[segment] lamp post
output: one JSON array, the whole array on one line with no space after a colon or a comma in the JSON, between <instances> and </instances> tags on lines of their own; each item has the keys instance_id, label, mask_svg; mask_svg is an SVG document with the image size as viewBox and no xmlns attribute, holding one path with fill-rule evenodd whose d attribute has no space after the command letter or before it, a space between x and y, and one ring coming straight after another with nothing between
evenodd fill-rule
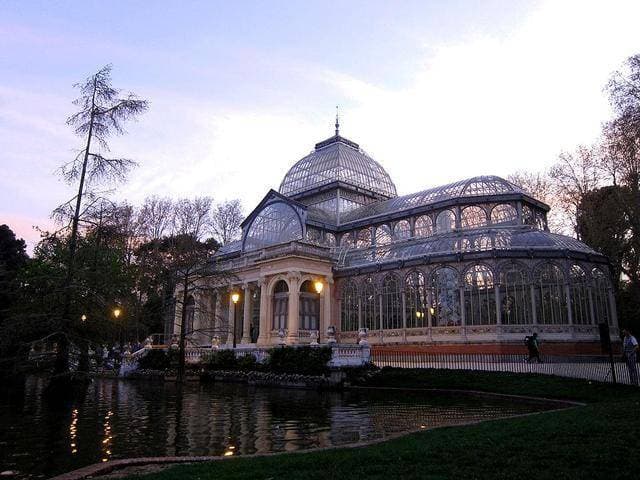
<instances>
[{"instance_id":1,"label":"lamp post","mask_svg":"<svg viewBox=\"0 0 640 480\"><path fill-rule=\"evenodd\" d=\"M121 316L122 312L121 308L117 307L115 307L112 312L114 319L115 317L116 322L120 316ZM124 333L123 326L120 322L120 336L121 350L124 346Z\"/></svg>"},{"instance_id":2,"label":"lamp post","mask_svg":"<svg viewBox=\"0 0 640 480\"><path fill-rule=\"evenodd\" d=\"M235 351L236 345L236 318L237 310L236 306L238 301L239 301L240 295L237 291L233 291L231 295L231 299L234 305L233 326L233 347Z\"/></svg>"}]
</instances>

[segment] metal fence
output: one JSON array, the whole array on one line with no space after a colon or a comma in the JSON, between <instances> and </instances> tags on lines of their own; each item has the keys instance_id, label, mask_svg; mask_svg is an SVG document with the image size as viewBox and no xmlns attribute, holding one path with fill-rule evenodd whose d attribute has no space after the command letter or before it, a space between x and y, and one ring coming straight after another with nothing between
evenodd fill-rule
<instances>
[{"instance_id":1,"label":"metal fence","mask_svg":"<svg viewBox=\"0 0 640 480\"><path fill-rule=\"evenodd\" d=\"M609 356L583 355L568 356L546 355L542 356L540 363L535 360L528 361L528 356L524 354L451 354L383 348L374 348L371 353L371 360L378 368L387 366L401 368L430 369L448 369L541 374L581 379L611 383L632 384L629 369L626 363L615 358L612 364Z\"/></svg>"}]
</instances>

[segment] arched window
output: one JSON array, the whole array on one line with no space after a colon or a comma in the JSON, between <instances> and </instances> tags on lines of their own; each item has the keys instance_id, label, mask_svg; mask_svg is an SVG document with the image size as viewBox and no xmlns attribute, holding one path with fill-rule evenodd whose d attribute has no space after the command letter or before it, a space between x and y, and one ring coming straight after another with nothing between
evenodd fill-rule
<instances>
[{"instance_id":1,"label":"arched window","mask_svg":"<svg viewBox=\"0 0 640 480\"><path fill-rule=\"evenodd\" d=\"M492 249L492 245L491 236L484 234L479 235L472 235L466 236L462 239L461 248L462 251L484 251Z\"/></svg>"},{"instance_id":2,"label":"arched window","mask_svg":"<svg viewBox=\"0 0 640 480\"><path fill-rule=\"evenodd\" d=\"M275 286L273 297L273 321L272 326L273 330L287 329L288 303L288 297L289 291L287 283L283 280L279 280Z\"/></svg>"},{"instance_id":3,"label":"arched window","mask_svg":"<svg viewBox=\"0 0 640 480\"><path fill-rule=\"evenodd\" d=\"M395 224L394 229L394 239L399 240L407 239L411 237L410 226L410 222L407 220L400 220Z\"/></svg>"},{"instance_id":4,"label":"arched window","mask_svg":"<svg viewBox=\"0 0 640 480\"><path fill-rule=\"evenodd\" d=\"M390 244L392 241L392 237L390 228L386 225L381 225L376 228L376 246L384 246Z\"/></svg>"},{"instance_id":5,"label":"arched window","mask_svg":"<svg viewBox=\"0 0 640 480\"><path fill-rule=\"evenodd\" d=\"M564 277L562 272L559 267L551 264L545 264L538 272L536 279L536 310L538 323L543 324L567 324L567 312L566 299L564 287Z\"/></svg>"},{"instance_id":6,"label":"arched window","mask_svg":"<svg viewBox=\"0 0 640 480\"><path fill-rule=\"evenodd\" d=\"M321 242L321 231L317 229L311 227L307 227L306 236L306 240L311 243L318 244L322 243Z\"/></svg>"},{"instance_id":7,"label":"arched window","mask_svg":"<svg viewBox=\"0 0 640 480\"><path fill-rule=\"evenodd\" d=\"M340 242L340 246L345 247L354 247L355 245L354 235L350 232L347 232L342 235Z\"/></svg>"},{"instance_id":8,"label":"arched window","mask_svg":"<svg viewBox=\"0 0 640 480\"><path fill-rule=\"evenodd\" d=\"M367 248L371 247L371 229L369 228L358 230L356 240L356 248Z\"/></svg>"},{"instance_id":9,"label":"arched window","mask_svg":"<svg viewBox=\"0 0 640 480\"><path fill-rule=\"evenodd\" d=\"M426 215L424 215L416 218L414 226L414 231L415 237L425 237L433 235L433 230L432 221L430 217Z\"/></svg>"},{"instance_id":10,"label":"arched window","mask_svg":"<svg viewBox=\"0 0 640 480\"><path fill-rule=\"evenodd\" d=\"M195 301L194 297L190 295L188 298L184 308L185 308L185 333L188 334L194 332L195 305Z\"/></svg>"},{"instance_id":11,"label":"arched window","mask_svg":"<svg viewBox=\"0 0 640 480\"><path fill-rule=\"evenodd\" d=\"M461 212L461 228L466 229L476 228L488 225L487 224L487 216L485 210L478 206L469 206L464 208Z\"/></svg>"},{"instance_id":12,"label":"arched window","mask_svg":"<svg viewBox=\"0 0 640 480\"><path fill-rule=\"evenodd\" d=\"M358 312L358 298L356 285L352 281L347 281L342 285L341 300L341 331L347 332L348 331L357 331L359 327Z\"/></svg>"},{"instance_id":13,"label":"arched window","mask_svg":"<svg viewBox=\"0 0 640 480\"><path fill-rule=\"evenodd\" d=\"M374 283L371 277L365 279L361 294L360 300L362 320L362 326L369 329L377 329L377 324L378 302Z\"/></svg>"},{"instance_id":14,"label":"arched window","mask_svg":"<svg viewBox=\"0 0 640 480\"><path fill-rule=\"evenodd\" d=\"M287 204L282 202L277 202L264 207L262 211L254 218L246 234L244 246L245 250L251 250L264 248L270 245L289 242L295 240L299 240L303 238L302 226L299 217L293 208Z\"/></svg>"},{"instance_id":15,"label":"arched window","mask_svg":"<svg viewBox=\"0 0 640 480\"><path fill-rule=\"evenodd\" d=\"M455 270L449 267L442 267L434 272L432 278L432 317L434 326L451 326L460 325L460 295L458 281L458 276Z\"/></svg>"},{"instance_id":16,"label":"arched window","mask_svg":"<svg viewBox=\"0 0 640 480\"><path fill-rule=\"evenodd\" d=\"M261 286L253 286L250 290L250 296L251 294L250 303L251 307L250 322L250 333L251 343L256 343L259 335L260 325L260 310Z\"/></svg>"},{"instance_id":17,"label":"arched window","mask_svg":"<svg viewBox=\"0 0 640 480\"><path fill-rule=\"evenodd\" d=\"M594 312L596 319L596 323L607 323L612 324L613 320L610 307L609 298L610 286L606 275L599 268L594 268L592 271L593 285L593 294Z\"/></svg>"},{"instance_id":18,"label":"arched window","mask_svg":"<svg viewBox=\"0 0 640 480\"><path fill-rule=\"evenodd\" d=\"M415 271L409 273L405 279L405 302L406 308L407 328L420 328L428 325L427 316L427 293L424 273Z\"/></svg>"},{"instance_id":19,"label":"arched window","mask_svg":"<svg viewBox=\"0 0 640 480\"><path fill-rule=\"evenodd\" d=\"M456 217L454 212L450 210L443 210L437 215L436 220L436 233L446 233L451 231L455 228L456 224Z\"/></svg>"},{"instance_id":20,"label":"arched window","mask_svg":"<svg viewBox=\"0 0 640 480\"><path fill-rule=\"evenodd\" d=\"M327 232L326 234L325 232L325 243L327 246L332 247L336 245L336 238L334 234L332 233Z\"/></svg>"},{"instance_id":21,"label":"arched window","mask_svg":"<svg viewBox=\"0 0 640 480\"><path fill-rule=\"evenodd\" d=\"M496 307L493 275L489 268L483 265L474 265L465 273L465 323L468 325L488 325L496 323Z\"/></svg>"},{"instance_id":22,"label":"arched window","mask_svg":"<svg viewBox=\"0 0 640 480\"><path fill-rule=\"evenodd\" d=\"M382 286L382 311L383 329L397 329L402 328L402 307L399 281L395 275L391 274L384 278Z\"/></svg>"},{"instance_id":23,"label":"arched window","mask_svg":"<svg viewBox=\"0 0 640 480\"><path fill-rule=\"evenodd\" d=\"M494 207L491 212L491 223L494 225L511 225L517 223L517 211L512 205L506 204L499 204Z\"/></svg>"},{"instance_id":24,"label":"arched window","mask_svg":"<svg viewBox=\"0 0 640 480\"><path fill-rule=\"evenodd\" d=\"M536 227L540 230L546 230L546 219L545 214L539 211L537 211L535 215L535 221Z\"/></svg>"},{"instance_id":25,"label":"arched window","mask_svg":"<svg viewBox=\"0 0 640 480\"><path fill-rule=\"evenodd\" d=\"M308 281L303 282L300 288L299 299L299 327L303 330L319 330L320 299L320 295L315 290L313 283L309 279Z\"/></svg>"},{"instance_id":26,"label":"arched window","mask_svg":"<svg viewBox=\"0 0 640 480\"><path fill-rule=\"evenodd\" d=\"M516 264L511 264L500 271L500 286L499 290L501 310L501 322L506 325L532 324L532 313L530 289L526 274L522 268Z\"/></svg>"},{"instance_id":27,"label":"arched window","mask_svg":"<svg viewBox=\"0 0 640 480\"><path fill-rule=\"evenodd\" d=\"M578 265L572 265L570 271L570 297L572 310L573 322L575 324L587 325L591 323L591 318L589 305L588 286L587 277L583 268Z\"/></svg>"},{"instance_id":28,"label":"arched window","mask_svg":"<svg viewBox=\"0 0 640 480\"><path fill-rule=\"evenodd\" d=\"M536 220L534 212L531 207L527 205L523 205L522 210L523 219L523 223L526 225L535 226L536 224Z\"/></svg>"}]
</instances>

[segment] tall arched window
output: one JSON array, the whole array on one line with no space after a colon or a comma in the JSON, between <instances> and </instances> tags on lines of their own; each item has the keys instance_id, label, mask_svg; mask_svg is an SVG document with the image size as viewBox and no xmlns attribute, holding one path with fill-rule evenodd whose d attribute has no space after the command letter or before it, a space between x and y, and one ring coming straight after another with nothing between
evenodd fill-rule
<instances>
[{"instance_id":1,"label":"tall arched window","mask_svg":"<svg viewBox=\"0 0 640 480\"><path fill-rule=\"evenodd\" d=\"M591 323L591 318L589 305L588 286L587 276L583 268L578 265L572 265L570 271L570 296L572 311L573 323L584 325Z\"/></svg>"},{"instance_id":2,"label":"tall arched window","mask_svg":"<svg viewBox=\"0 0 640 480\"><path fill-rule=\"evenodd\" d=\"M491 223L494 225L511 225L517 223L517 212L515 208L511 205L507 204L499 204L494 207L491 212Z\"/></svg>"},{"instance_id":3,"label":"tall arched window","mask_svg":"<svg viewBox=\"0 0 640 480\"><path fill-rule=\"evenodd\" d=\"M284 243L296 240L302 239L302 226L298 215L294 209L289 205L283 202L275 202L265 207L253 220L247 232L244 243L245 250L250 250L264 248L273 244Z\"/></svg>"},{"instance_id":4,"label":"tall arched window","mask_svg":"<svg viewBox=\"0 0 640 480\"><path fill-rule=\"evenodd\" d=\"M342 235L342 236L340 240L340 246L345 247L354 247L355 245L355 238L352 232L347 232Z\"/></svg>"},{"instance_id":5,"label":"tall arched window","mask_svg":"<svg viewBox=\"0 0 640 480\"><path fill-rule=\"evenodd\" d=\"M410 227L410 222L407 220L400 220L395 224L394 229L394 238L397 240L401 240L410 238L411 234Z\"/></svg>"},{"instance_id":6,"label":"tall arched window","mask_svg":"<svg viewBox=\"0 0 640 480\"><path fill-rule=\"evenodd\" d=\"M593 285L593 294L594 312L596 319L596 323L607 323L612 324L613 320L610 307L609 298L610 286L606 275L599 268L594 268L592 271Z\"/></svg>"},{"instance_id":7,"label":"tall arched window","mask_svg":"<svg viewBox=\"0 0 640 480\"><path fill-rule=\"evenodd\" d=\"M433 230L432 221L430 217L426 215L423 215L416 218L414 225L414 233L415 237L425 237L433 235Z\"/></svg>"},{"instance_id":8,"label":"tall arched window","mask_svg":"<svg viewBox=\"0 0 640 480\"><path fill-rule=\"evenodd\" d=\"M309 227L307 227L306 236L306 240L311 243L318 244L322 243L321 242L321 231L315 228Z\"/></svg>"},{"instance_id":9,"label":"tall arched window","mask_svg":"<svg viewBox=\"0 0 640 480\"><path fill-rule=\"evenodd\" d=\"M461 321L460 312L460 296L457 271L449 267L443 267L438 269L433 273L432 280L432 317L434 326L451 326L460 325Z\"/></svg>"},{"instance_id":10,"label":"tall arched window","mask_svg":"<svg viewBox=\"0 0 640 480\"><path fill-rule=\"evenodd\" d=\"M185 333L189 334L193 332L194 330L195 306L195 301L194 296L190 295L187 300L185 307L186 312L185 313Z\"/></svg>"},{"instance_id":11,"label":"tall arched window","mask_svg":"<svg viewBox=\"0 0 640 480\"><path fill-rule=\"evenodd\" d=\"M389 274L384 278L382 286L382 311L383 329L397 329L402 328L402 308L400 286L398 279L395 275Z\"/></svg>"},{"instance_id":12,"label":"tall arched window","mask_svg":"<svg viewBox=\"0 0 640 480\"><path fill-rule=\"evenodd\" d=\"M371 247L371 228L365 228L357 231L356 244L356 248L367 248Z\"/></svg>"},{"instance_id":13,"label":"tall arched window","mask_svg":"<svg viewBox=\"0 0 640 480\"><path fill-rule=\"evenodd\" d=\"M348 331L357 331L359 327L358 312L358 298L356 285L351 281L347 281L342 285L341 300L341 331L347 332Z\"/></svg>"},{"instance_id":14,"label":"tall arched window","mask_svg":"<svg viewBox=\"0 0 640 480\"><path fill-rule=\"evenodd\" d=\"M377 314L379 309L373 278L369 277L365 279L361 294L360 300L362 320L362 326L369 329L378 329Z\"/></svg>"},{"instance_id":15,"label":"tall arched window","mask_svg":"<svg viewBox=\"0 0 640 480\"><path fill-rule=\"evenodd\" d=\"M536 278L536 310L538 323L543 324L567 324L567 311L564 280L564 275L558 266L550 264L546 264L539 269Z\"/></svg>"},{"instance_id":16,"label":"tall arched window","mask_svg":"<svg viewBox=\"0 0 640 480\"><path fill-rule=\"evenodd\" d=\"M481 227L487 225L487 216L485 210L478 206L469 206L464 208L461 212L461 228L466 229L476 228Z\"/></svg>"},{"instance_id":17,"label":"tall arched window","mask_svg":"<svg viewBox=\"0 0 640 480\"><path fill-rule=\"evenodd\" d=\"M376 239L376 246L384 246L390 244L392 241L392 237L390 228L386 225L381 225L376 227L375 231Z\"/></svg>"},{"instance_id":18,"label":"tall arched window","mask_svg":"<svg viewBox=\"0 0 640 480\"><path fill-rule=\"evenodd\" d=\"M506 325L532 324L532 312L530 288L525 271L518 264L510 264L501 270L500 277L500 286L499 290L501 311L501 322Z\"/></svg>"},{"instance_id":19,"label":"tall arched window","mask_svg":"<svg viewBox=\"0 0 640 480\"><path fill-rule=\"evenodd\" d=\"M303 282L300 288L299 299L299 327L304 330L319 330L320 299L320 295L315 290L313 283L309 279L308 281Z\"/></svg>"},{"instance_id":20,"label":"tall arched window","mask_svg":"<svg viewBox=\"0 0 640 480\"><path fill-rule=\"evenodd\" d=\"M288 299L289 291L287 283L283 280L279 280L275 286L273 297L273 319L272 326L273 330L287 329L288 303Z\"/></svg>"},{"instance_id":21,"label":"tall arched window","mask_svg":"<svg viewBox=\"0 0 640 480\"><path fill-rule=\"evenodd\" d=\"M526 225L534 226L536 225L536 221L535 214L532 208L527 205L523 205L522 210L523 219L523 223Z\"/></svg>"},{"instance_id":22,"label":"tall arched window","mask_svg":"<svg viewBox=\"0 0 640 480\"><path fill-rule=\"evenodd\" d=\"M474 265L465 273L465 323L468 325L487 325L496 323L496 307L493 275L489 268L483 265Z\"/></svg>"},{"instance_id":23,"label":"tall arched window","mask_svg":"<svg viewBox=\"0 0 640 480\"><path fill-rule=\"evenodd\" d=\"M325 234L325 243L327 246L332 247L336 245L336 238L334 234L329 232L328 232L326 233Z\"/></svg>"},{"instance_id":24,"label":"tall arched window","mask_svg":"<svg viewBox=\"0 0 640 480\"><path fill-rule=\"evenodd\" d=\"M422 272L414 271L408 274L405 279L405 302L406 308L407 328L420 328L428 325L427 316L427 292L424 274Z\"/></svg>"},{"instance_id":25,"label":"tall arched window","mask_svg":"<svg viewBox=\"0 0 640 480\"><path fill-rule=\"evenodd\" d=\"M454 212L450 210L443 210L437 215L436 220L436 233L446 233L451 231L455 228L456 224L456 216Z\"/></svg>"}]
</instances>

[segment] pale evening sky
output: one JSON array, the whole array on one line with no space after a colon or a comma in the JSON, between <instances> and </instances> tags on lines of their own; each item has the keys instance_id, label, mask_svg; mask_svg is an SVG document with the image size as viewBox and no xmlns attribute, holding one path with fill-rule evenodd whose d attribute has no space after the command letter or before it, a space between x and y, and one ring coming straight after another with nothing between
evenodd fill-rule
<instances>
[{"instance_id":1,"label":"pale evening sky","mask_svg":"<svg viewBox=\"0 0 640 480\"><path fill-rule=\"evenodd\" d=\"M603 88L611 72L629 56L640 51L637 21L640 16L639 1L303 1L243 2L183 1L0 1L0 223L6 223L32 247L39 237L32 225L50 228L49 213L74 193L53 174L83 144L65 124L77 92L71 86L109 62L114 66L114 84L151 101L150 111L128 127L128 135L113 140L112 154L129 157L141 163L126 184L119 186L113 197L139 204L148 195L186 196L211 195L217 200L240 197L248 213L270 188L276 189L290 166L313 148L313 144L333 134L334 105L341 106L342 134L357 142L389 171L401 195L476 174L507 175L516 169L539 169L552 164L559 152L593 140L610 113Z\"/></svg>"}]
</instances>

